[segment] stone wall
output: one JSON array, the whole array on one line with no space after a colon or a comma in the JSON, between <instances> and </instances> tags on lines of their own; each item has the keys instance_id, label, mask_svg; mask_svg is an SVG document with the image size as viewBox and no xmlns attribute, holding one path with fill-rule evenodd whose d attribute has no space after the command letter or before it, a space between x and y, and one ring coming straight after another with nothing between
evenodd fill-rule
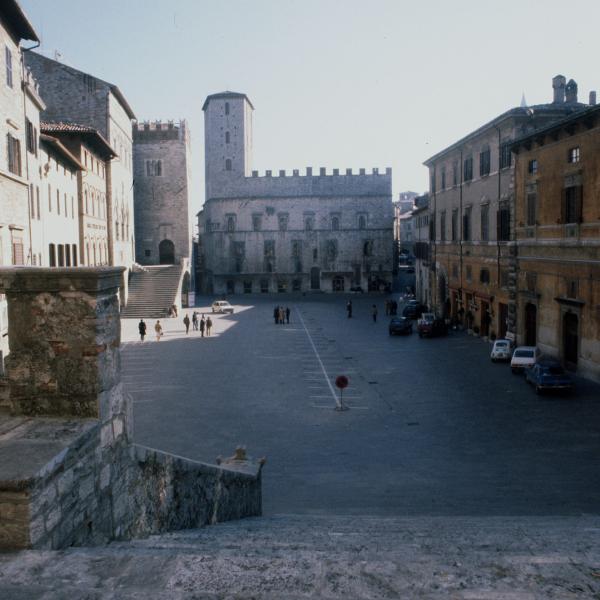
<instances>
[{"instance_id":1,"label":"stone wall","mask_svg":"<svg viewBox=\"0 0 600 600\"><path fill-rule=\"evenodd\" d=\"M202 525L228 519L261 515L261 463L250 462L242 453L221 466L207 465L132 444L131 400L123 391L120 379L120 326L117 297L122 268L89 268L65 269L13 268L0 270L0 291L7 293L10 316L9 336L11 347L4 384L8 383L9 397L2 393L0 407L11 414L0 414L0 547L7 549L34 548L60 548L75 544L96 544L116 539Z\"/></svg>"}]
</instances>

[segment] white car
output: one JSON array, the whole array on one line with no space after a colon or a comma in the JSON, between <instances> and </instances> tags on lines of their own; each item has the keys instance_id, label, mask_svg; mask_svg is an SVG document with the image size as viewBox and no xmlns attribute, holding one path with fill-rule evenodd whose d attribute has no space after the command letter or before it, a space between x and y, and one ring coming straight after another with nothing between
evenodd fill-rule
<instances>
[{"instance_id":1,"label":"white car","mask_svg":"<svg viewBox=\"0 0 600 600\"><path fill-rule=\"evenodd\" d=\"M501 361L507 361L511 359L511 348L510 341L505 339L499 339L494 341L490 356L492 361L492 362Z\"/></svg>"},{"instance_id":2,"label":"white car","mask_svg":"<svg viewBox=\"0 0 600 600\"><path fill-rule=\"evenodd\" d=\"M225 313L234 314L234 308L226 301L221 300L220 302L219 300L212 303L212 313L220 313L227 314Z\"/></svg>"},{"instance_id":3,"label":"white car","mask_svg":"<svg viewBox=\"0 0 600 600\"><path fill-rule=\"evenodd\" d=\"M523 371L528 368L532 367L537 361L540 356L540 352L538 348L533 346L520 346L515 349L511 361L511 369L513 373L518 373Z\"/></svg>"}]
</instances>

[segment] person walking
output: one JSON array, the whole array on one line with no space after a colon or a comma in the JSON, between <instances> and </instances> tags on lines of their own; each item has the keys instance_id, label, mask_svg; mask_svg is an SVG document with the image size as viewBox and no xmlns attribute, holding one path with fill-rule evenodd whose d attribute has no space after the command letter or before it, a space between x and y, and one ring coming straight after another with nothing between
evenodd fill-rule
<instances>
[{"instance_id":1,"label":"person walking","mask_svg":"<svg viewBox=\"0 0 600 600\"><path fill-rule=\"evenodd\" d=\"M286 319L286 323L289 324L290 314L290 308L288 307L286 307L285 312Z\"/></svg>"},{"instance_id":2,"label":"person walking","mask_svg":"<svg viewBox=\"0 0 600 600\"><path fill-rule=\"evenodd\" d=\"M280 325L281 324L285 324L285 314L284 310L282 306L280 306L279 309L279 314L278 316Z\"/></svg>"},{"instance_id":3,"label":"person walking","mask_svg":"<svg viewBox=\"0 0 600 600\"><path fill-rule=\"evenodd\" d=\"M374 303L372 306L372 314L373 322L376 323L377 319L378 311L377 307Z\"/></svg>"},{"instance_id":4,"label":"person walking","mask_svg":"<svg viewBox=\"0 0 600 600\"><path fill-rule=\"evenodd\" d=\"M201 334L201 337L204 337L204 333L206 324L206 321L204 315L202 314L199 325Z\"/></svg>"},{"instance_id":5,"label":"person walking","mask_svg":"<svg viewBox=\"0 0 600 600\"><path fill-rule=\"evenodd\" d=\"M140 333L140 338L142 342L144 341L147 329L146 323L145 323L143 319L140 319L140 321L138 325L139 335Z\"/></svg>"},{"instance_id":6,"label":"person walking","mask_svg":"<svg viewBox=\"0 0 600 600\"><path fill-rule=\"evenodd\" d=\"M189 333L190 320L188 314L186 313L184 317L183 322L185 326L186 332L186 334L190 334Z\"/></svg>"},{"instance_id":7,"label":"person walking","mask_svg":"<svg viewBox=\"0 0 600 600\"><path fill-rule=\"evenodd\" d=\"M156 335L156 341L158 342L163 335L163 332L161 324L159 320L158 319L154 327Z\"/></svg>"},{"instance_id":8,"label":"person walking","mask_svg":"<svg viewBox=\"0 0 600 600\"><path fill-rule=\"evenodd\" d=\"M352 309L353 309L351 300L349 300L346 305L346 307L348 318L352 318Z\"/></svg>"},{"instance_id":9,"label":"person walking","mask_svg":"<svg viewBox=\"0 0 600 600\"><path fill-rule=\"evenodd\" d=\"M198 320L197 313L198 312L194 311L192 317L192 324L193 330L197 331L198 329Z\"/></svg>"},{"instance_id":10,"label":"person walking","mask_svg":"<svg viewBox=\"0 0 600 600\"><path fill-rule=\"evenodd\" d=\"M273 313L275 324L279 324L279 308L280 307L276 306Z\"/></svg>"},{"instance_id":11,"label":"person walking","mask_svg":"<svg viewBox=\"0 0 600 600\"><path fill-rule=\"evenodd\" d=\"M206 331L206 335L209 336L211 335L212 321L210 317L210 315L206 320L206 325L205 323Z\"/></svg>"}]
</instances>

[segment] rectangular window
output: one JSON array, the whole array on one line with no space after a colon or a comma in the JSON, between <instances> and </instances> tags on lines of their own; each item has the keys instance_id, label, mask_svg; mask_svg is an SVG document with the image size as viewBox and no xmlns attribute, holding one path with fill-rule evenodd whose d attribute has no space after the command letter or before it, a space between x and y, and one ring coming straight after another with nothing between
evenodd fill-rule
<instances>
[{"instance_id":1,"label":"rectangular window","mask_svg":"<svg viewBox=\"0 0 600 600\"><path fill-rule=\"evenodd\" d=\"M458 209L453 209L452 214L451 231L452 241L457 241L458 239Z\"/></svg>"},{"instance_id":2,"label":"rectangular window","mask_svg":"<svg viewBox=\"0 0 600 600\"><path fill-rule=\"evenodd\" d=\"M23 236L22 232L17 230L12 230L12 265L24 265L24 251Z\"/></svg>"},{"instance_id":3,"label":"rectangular window","mask_svg":"<svg viewBox=\"0 0 600 600\"><path fill-rule=\"evenodd\" d=\"M281 214L279 215L278 216L278 222L279 230L282 231L287 231L288 225L288 215L286 214Z\"/></svg>"},{"instance_id":4,"label":"rectangular window","mask_svg":"<svg viewBox=\"0 0 600 600\"><path fill-rule=\"evenodd\" d=\"M56 256L55 245L53 244L49 244L49 266L51 267L55 267L56 265Z\"/></svg>"},{"instance_id":5,"label":"rectangular window","mask_svg":"<svg viewBox=\"0 0 600 600\"><path fill-rule=\"evenodd\" d=\"M12 55L11 50L7 47L5 47L5 51L6 73L6 82L9 87L13 88L13 74Z\"/></svg>"},{"instance_id":6,"label":"rectangular window","mask_svg":"<svg viewBox=\"0 0 600 600\"><path fill-rule=\"evenodd\" d=\"M253 230L256 231L261 231L262 227L262 215L253 215L252 218Z\"/></svg>"},{"instance_id":7,"label":"rectangular window","mask_svg":"<svg viewBox=\"0 0 600 600\"><path fill-rule=\"evenodd\" d=\"M446 187L446 169L444 168L442 168L441 173L441 188L443 191Z\"/></svg>"},{"instance_id":8,"label":"rectangular window","mask_svg":"<svg viewBox=\"0 0 600 600\"><path fill-rule=\"evenodd\" d=\"M472 280L472 269L471 265L467 265L466 268L466 280L469 282L473 281Z\"/></svg>"},{"instance_id":9,"label":"rectangular window","mask_svg":"<svg viewBox=\"0 0 600 600\"><path fill-rule=\"evenodd\" d=\"M580 223L582 220L582 186L572 186L564 189L563 218L564 223Z\"/></svg>"},{"instance_id":10,"label":"rectangular window","mask_svg":"<svg viewBox=\"0 0 600 600\"><path fill-rule=\"evenodd\" d=\"M57 214L61 215L60 204L60 193L58 189L56 191L56 200Z\"/></svg>"},{"instance_id":11,"label":"rectangular window","mask_svg":"<svg viewBox=\"0 0 600 600\"><path fill-rule=\"evenodd\" d=\"M62 244L58 244L58 266L61 267L65 266L65 262L64 247Z\"/></svg>"},{"instance_id":12,"label":"rectangular window","mask_svg":"<svg viewBox=\"0 0 600 600\"><path fill-rule=\"evenodd\" d=\"M536 159L533 159L528 161L528 173L531 174L537 174L538 170L538 163Z\"/></svg>"},{"instance_id":13,"label":"rectangular window","mask_svg":"<svg viewBox=\"0 0 600 600\"><path fill-rule=\"evenodd\" d=\"M41 207L40 194L40 190L39 186L36 186L36 199L37 219L40 220L41 218Z\"/></svg>"},{"instance_id":14,"label":"rectangular window","mask_svg":"<svg viewBox=\"0 0 600 600\"><path fill-rule=\"evenodd\" d=\"M501 287L506 288L510 287L509 286L509 273L508 269L502 269L500 273Z\"/></svg>"},{"instance_id":15,"label":"rectangular window","mask_svg":"<svg viewBox=\"0 0 600 600\"><path fill-rule=\"evenodd\" d=\"M470 207L466 209L465 208L465 212L463 216L463 232L462 239L465 241L471 241L471 209Z\"/></svg>"},{"instance_id":16,"label":"rectangular window","mask_svg":"<svg viewBox=\"0 0 600 600\"><path fill-rule=\"evenodd\" d=\"M245 294L251 294L252 292L252 281L244 281L243 284L243 290Z\"/></svg>"},{"instance_id":17,"label":"rectangular window","mask_svg":"<svg viewBox=\"0 0 600 600\"><path fill-rule=\"evenodd\" d=\"M269 281L266 279L261 279L260 282L260 289L261 293L268 293L269 291Z\"/></svg>"},{"instance_id":18,"label":"rectangular window","mask_svg":"<svg viewBox=\"0 0 600 600\"><path fill-rule=\"evenodd\" d=\"M301 280L299 279L293 279L292 282L292 289L294 292L298 292L301 291Z\"/></svg>"},{"instance_id":19,"label":"rectangular window","mask_svg":"<svg viewBox=\"0 0 600 600\"><path fill-rule=\"evenodd\" d=\"M30 120L26 118L26 135L27 151L37 156L37 131Z\"/></svg>"},{"instance_id":20,"label":"rectangular window","mask_svg":"<svg viewBox=\"0 0 600 600\"><path fill-rule=\"evenodd\" d=\"M458 264L453 262L451 272L452 273L452 277L456 279L458 278L459 274Z\"/></svg>"},{"instance_id":21,"label":"rectangular window","mask_svg":"<svg viewBox=\"0 0 600 600\"><path fill-rule=\"evenodd\" d=\"M490 274L488 269L481 269L480 272L480 282L485 284L489 284L490 280Z\"/></svg>"},{"instance_id":22,"label":"rectangular window","mask_svg":"<svg viewBox=\"0 0 600 600\"><path fill-rule=\"evenodd\" d=\"M51 186L52 185L48 184L48 208L49 212L52 212L52 199Z\"/></svg>"},{"instance_id":23,"label":"rectangular window","mask_svg":"<svg viewBox=\"0 0 600 600\"><path fill-rule=\"evenodd\" d=\"M480 172L480 176L486 176L490 174L491 153L489 147L481 151L479 159Z\"/></svg>"},{"instance_id":24,"label":"rectangular window","mask_svg":"<svg viewBox=\"0 0 600 600\"><path fill-rule=\"evenodd\" d=\"M33 184L30 184L30 191L29 195L30 203L30 212L31 218L33 221L36 217L35 210L34 188Z\"/></svg>"},{"instance_id":25,"label":"rectangular window","mask_svg":"<svg viewBox=\"0 0 600 600\"><path fill-rule=\"evenodd\" d=\"M435 194L436 190L436 183L435 172L431 175L430 180L430 185L431 193Z\"/></svg>"},{"instance_id":26,"label":"rectangular window","mask_svg":"<svg viewBox=\"0 0 600 600\"><path fill-rule=\"evenodd\" d=\"M510 167L512 163L512 154L509 143L502 143L500 149L500 158L499 163L500 169L502 169Z\"/></svg>"},{"instance_id":27,"label":"rectangular window","mask_svg":"<svg viewBox=\"0 0 600 600\"><path fill-rule=\"evenodd\" d=\"M537 197L537 193L527 193L527 217L526 221L528 226L532 226L536 225L536 217Z\"/></svg>"},{"instance_id":28,"label":"rectangular window","mask_svg":"<svg viewBox=\"0 0 600 600\"><path fill-rule=\"evenodd\" d=\"M454 161L453 164L453 186L457 186L458 184L458 174L459 172L458 161Z\"/></svg>"},{"instance_id":29,"label":"rectangular window","mask_svg":"<svg viewBox=\"0 0 600 600\"><path fill-rule=\"evenodd\" d=\"M481 241L489 241L489 205L481 205Z\"/></svg>"},{"instance_id":30,"label":"rectangular window","mask_svg":"<svg viewBox=\"0 0 600 600\"><path fill-rule=\"evenodd\" d=\"M510 211L508 207L503 207L498 211L497 216L498 240L501 241L510 241Z\"/></svg>"},{"instance_id":31,"label":"rectangular window","mask_svg":"<svg viewBox=\"0 0 600 600\"><path fill-rule=\"evenodd\" d=\"M578 147L573 147L568 150L568 162L571 163L575 163L579 162L580 158L580 148Z\"/></svg>"},{"instance_id":32,"label":"rectangular window","mask_svg":"<svg viewBox=\"0 0 600 600\"><path fill-rule=\"evenodd\" d=\"M446 239L446 212L442 211L440 215L440 235L441 241L445 241Z\"/></svg>"},{"instance_id":33,"label":"rectangular window","mask_svg":"<svg viewBox=\"0 0 600 600\"><path fill-rule=\"evenodd\" d=\"M471 181L473 177L473 158L471 157L467 157L464 162L463 175L463 180L466 181Z\"/></svg>"},{"instance_id":34,"label":"rectangular window","mask_svg":"<svg viewBox=\"0 0 600 600\"><path fill-rule=\"evenodd\" d=\"M569 299L570 298L576 299L578 296L578 281L574 279L569 279L567 280L566 291L566 295Z\"/></svg>"},{"instance_id":35,"label":"rectangular window","mask_svg":"<svg viewBox=\"0 0 600 600\"><path fill-rule=\"evenodd\" d=\"M12 173L21 176L21 163L20 140L16 139L9 133L7 136L7 148L8 166L8 170Z\"/></svg>"},{"instance_id":36,"label":"rectangular window","mask_svg":"<svg viewBox=\"0 0 600 600\"><path fill-rule=\"evenodd\" d=\"M77 246L78 245L74 244L72 246L72 262L74 267L78 266L77 250Z\"/></svg>"}]
</instances>

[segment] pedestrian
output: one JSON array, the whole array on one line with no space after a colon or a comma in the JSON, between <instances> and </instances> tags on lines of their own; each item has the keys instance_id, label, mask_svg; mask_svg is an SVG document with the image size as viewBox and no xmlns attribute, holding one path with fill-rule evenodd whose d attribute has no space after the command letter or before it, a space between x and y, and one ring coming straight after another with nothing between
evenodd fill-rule
<instances>
[{"instance_id":1,"label":"pedestrian","mask_svg":"<svg viewBox=\"0 0 600 600\"><path fill-rule=\"evenodd\" d=\"M279 323L281 324L285 324L285 314L284 310L282 306L280 306L279 309Z\"/></svg>"},{"instance_id":2,"label":"pedestrian","mask_svg":"<svg viewBox=\"0 0 600 600\"><path fill-rule=\"evenodd\" d=\"M205 324L206 330L207 337L211 335L212 321L210 317L210 315L206 320L206 326Z\"/></svg>"},{"instance_id":3,"label":"pedestrian","mask_svg":"<svg viewBox=\"0 0 600 600\"><path fill-rule=\"evenodd\" d=\"M204 337L204 333L206 324L206 321L204 315L202 314L199 325L201 334L201 337Z\"/></svg>"},{"instance_id":4,"label":"pedestrian","mask_svg":"<svg viewBox=\"0 0 600 600\"><path fill-rule=\"evenodd\" d=\"M290 308L288 307L286 307L285 312L286 319L286 323L289 324L290 314Z\"/></svg>"},{"instance_id":5,"label":"pedestrian","mask_svg":"<svg viewBox=\"0 0 600 600\"><path fill-rule=\"evenodd\" d=\"M277 305L274 309L274 313L273 313L275 324L279 324L279 308Z\"/></svg>"},{"instance_id":6,"label":"pedestrian","mask_svg":"<svg viewBox=\"0 0 600 600\"><path fill-rule=\"evenodd\" d=\"M396 315L397 315L398 304L397 301L393 300L392 302L391 309L391 314L395 316Z\"/></svg>"},{"instance_id":7,"label":"pedestrian","mask_svg":"<svg viewBox=\"0 0 600 600\"><path fill-rule=\"evenodd\" d=\"M140 336L141 341L143 342L145 337L147 328L146 324L143 319L140 319L140 321L138 325L138 328Z\"/></svg>"},{"instance_id":8,"label":"pedestrian","mask_svg":"<svg viewBox=\"0 0 600 600\"><path fill-rule=\"evenodd\" d=\"M352 302L353 301L349 300L346 305L346 307L348 318L352 318Z\"/></svg>"},{"instance_id":9,"label":"pedestrian","mask_svg":"<svg viewBox=\"0 0 600 600\"><path fill-rule=\"evenodd\" d=\"M390 303L387 299L384 304L385 310L386 317L390 315Z\"/></svg>"},{"instance_id":10,"label":"pedestrian","mask_svg":"<svg viewBox=\"0 0 600 600\"><path fill-rule=\"evenodd\" d=\"M194 311L192 316L192 320L193 330L197 331L198 329L198 320L197 313L198 312Z\"/></svg>"},{"instance_id":11,"label":"pedestrian","mask_svg":"<svg viewBox=\"0 0 600 600\"><path fill-rule=\"evenodd\" d=\"M188 314L186 313L184 317L183 322L185 326L186 332L186 334L190 334L189 333L190 320Z\"/></svg>"},{"instance_id":12,"label":"pedestrian","mask_svg":"<svg viewBox=\"0 0 600 600\"><path fill-rule=\"evenodd\" d=\"M375 304L373 304L372 307L372 314L373 322L376 323L377 319L378 310Z\"/></svg>"},{"instance_id":13,"label":"pedestrian","mask_svg":"<svg viewBox=\"0 0 600 600\"><path fill-rule=\"evenodd\" d=\"M159 320L158 319L154 327L156 335L156 341L158 342L163 335L163 332L161 324Z\"/></svg>"}]
</instances>

